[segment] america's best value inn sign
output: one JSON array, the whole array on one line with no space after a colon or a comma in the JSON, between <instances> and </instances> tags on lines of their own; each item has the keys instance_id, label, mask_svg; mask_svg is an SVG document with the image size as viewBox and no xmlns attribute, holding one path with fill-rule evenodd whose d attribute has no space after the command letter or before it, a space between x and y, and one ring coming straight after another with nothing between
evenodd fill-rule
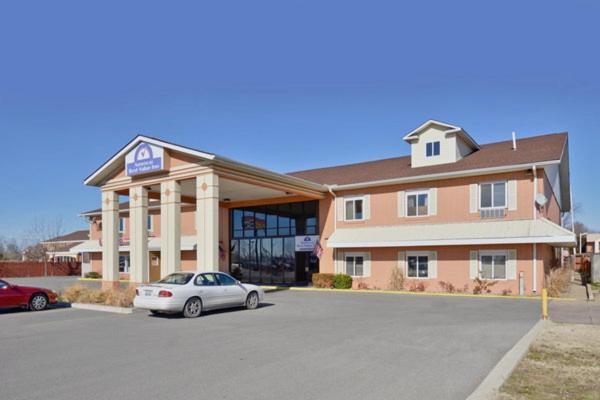
<instances>
[{"instance_id":1,"label":"america's best value inn sign","mask_svg":"<svg viewBox=\"0 0 600 400\"><path fill-rule=\"evenodd\" d=\"M126 155L126 172L127 176L133 176L164 170L164 148L147 143L143 142L138 145Z\"/></svg>"}]
</instances>

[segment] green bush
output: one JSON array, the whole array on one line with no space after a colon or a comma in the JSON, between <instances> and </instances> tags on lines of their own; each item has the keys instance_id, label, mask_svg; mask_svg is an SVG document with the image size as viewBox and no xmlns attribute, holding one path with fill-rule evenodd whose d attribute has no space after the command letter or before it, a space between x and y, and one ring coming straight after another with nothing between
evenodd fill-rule
<instances>
[{"instance_id":1,"label":"green bush","mask_svg":"<svg viewBox=\"0 0 600 400\"><path fill-rule=\"evenodd\" d=\"M103 276L97 272L91 271L93 272L89 272L85 273L84 277L86 278L95 279L99 279Z\"/></svg>"},{"instance_id":2,"label":"green bush","mask_svg":"<svg viewBox=\"0 0 600 400\"><path fill-rule=\"evenodd\" d=\"M334 274L326 273L314 273L312 276L312 282L314 287L321 288L333 288L334 286Z\"/></svg>"},{"instance_id":3,"label":"green bush","mask_svg":"<svg viewBox=\"0 0 600 400\"><path fill-rule=\"evenodd\" d=\"M352 287L352 282L353 280L351 276L346 274L337 274L334 276L334 280L333 284L334 288L339 289L351 289Z\"/></svg>"}]
</instances>

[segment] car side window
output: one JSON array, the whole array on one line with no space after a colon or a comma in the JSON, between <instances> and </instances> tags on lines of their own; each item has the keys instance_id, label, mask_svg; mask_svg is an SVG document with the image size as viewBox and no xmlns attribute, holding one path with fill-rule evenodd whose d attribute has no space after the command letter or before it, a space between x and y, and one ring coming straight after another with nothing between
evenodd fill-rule
<instances>
[{"instance_id":1,"label":"car side window","mask_svg":"<svg viewBox=\"0 0 600 400\"><path fill-rule=\"evenodd\" d=\"M1 281L0 279L0 289L4 289L8 287L8 285L5 281Z\"/></svg>"},{"instance_id":2,"label":"car side window","mask_svg":"<svg viewBox=\"0 0 600 400\"><path fill-rule=\"evenodd\" d=\"M209 273L205 273L207 274L201 274L196 277L194 284L198 286L214 286L218 285L218 283L214 275Z\"/></svg>"},{"instance_id":3,"label":"car side window","mask_svg":"<svg viewBox=\"0 0 600 400\"><path fill-rule=\"evenodd\" d=\"M236 283L235 279L227 275L223 274L216 274L221 285L225 286L229 286L237 284Z\"/></svg>"}]
</instances>

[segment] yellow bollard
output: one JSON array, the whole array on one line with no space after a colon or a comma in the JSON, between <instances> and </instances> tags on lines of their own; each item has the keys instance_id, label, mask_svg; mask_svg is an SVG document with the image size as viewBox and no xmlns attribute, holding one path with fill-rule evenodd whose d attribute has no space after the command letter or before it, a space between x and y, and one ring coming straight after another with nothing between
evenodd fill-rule
<instances>
[{"instance_id":1,"label":"yellow bollard","mask_svg":"<svg viewBox=\"0 0 600 400\"><path fill-rule=\"evenodd\" d=\"M547 320L548 318L548 295L547 290L548 289L544 288L542 290L542 318L543 320Z\"/></svg>"}]
</instances>

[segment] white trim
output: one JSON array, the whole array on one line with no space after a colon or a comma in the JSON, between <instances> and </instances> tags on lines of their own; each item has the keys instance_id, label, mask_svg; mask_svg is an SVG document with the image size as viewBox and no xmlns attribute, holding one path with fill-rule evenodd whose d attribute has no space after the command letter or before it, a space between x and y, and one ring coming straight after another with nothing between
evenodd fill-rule
<instances>
[{"instance_id":1,"label":"white trim","mask_svg":"<svg viewBox=\"0 0 600 400\"><path fill-rule=\"evenodd\" d=\"M483 250L479 249L478 252L478 275L480 279L490 280L495 281L507 281L508 271L508 250ZM505 256L505 278L482 278L482 260L481 262L483 256L492 256L492 263L493 263L493 256L500 255ZM492 266L492 273L494 273L494 263Z\"/></svg>"},{"instance_id":2,"label":"white trim","mask_svg":"<svg viewBox=\"0 0 600 400\"><path fill-rule=\"evenodd\" d=\"M405 277L409 279L415 279L424 280L435 279L430 277L430 273L431 251L405 251ZM408 262L409 257L427 257L427 277L418 277L418 259L417 262L417 276L413 277L408 275L409 261Z\"/></svg>"},{"instance_id":3,"label":"white trim","mask_svg":"<svg viewBox=\"0 0 600 400\"><path fill-rule=\"evenodd\" d=\"M370 277L372 274L365 275L365 271L367 268L367 262L370 262L370 252L347 252L343 254L343 261L342 259L343 266L343 274L347 274L346 259L348 257L363 257L363 275L349 275L355 278L361 278ZM355 268L354 271L355 273Z\"/></svg>"},{"instance_id":4,"label":"white trim","mask_svg":"<svg viewBox=\"0 0 600 400\"><path fill-rule=\"evenodd\" d=\"M434 180L446 178L473 176L483 175L504 172L510 172L530 169L533 165L542 166L560 163L560 160L553 160L544 162L520 164L475 169L429 174L400 178L396 178L339 185L331 185L332 188L339 191L344 190L359 189L377 186L383 186L422 181Z\"/></svg>"},{"instance_id":5,"label":"white trim","mask_svg":"<svg viewBox=\"0 0 600 400\"><path fill-rule=\"evenodd\" d=\"M507 209L508 205L508 180L498 180L496 181L490 181L480 182L478 185L479 190L478 203L478 209L480 210L503 209ZM504 200L505 206L495 206L493 205L489 207L483 207L481 204L482 197L481 192L482 185L492 185L491 198L492 205L494 202L494 185L504 183L505 190L504 193Z\"/></svg>"},{"instance_id":6,"label":"white trim","mask_svg":"<svg viewBox=\"0 0 600 400\"><path fill-rule=\"evenodd\" d=\"M405 208L405 213L404 217L408 218L412 218L425 217L430 216L430 188L426 189L405 190L405 203L404 210ZM418 195L423 194L427 195L427 214L421 215L418 214ZM411 195L417 195L416 202L416 209L417 215L408 215L408 197Z\"/></svg>"},{"instance_id":7,"label":"white trim","mask_svg":"<svg viewBox=\"0 0 600 400\"><path fill-rule=\"evenodd\" d=\"M558 236L546 237L543 236L539 237L519 237L505 238L483 239L444 239L416 241L392 241L370 242L353 242L327 243L327 247L332 248L382 247L416 247L427 246L472 245L495 244L522 244L533 243L560 244L573 243L573 236Z\"/></svg>"},{"instance_id":8,"label":"white trim","mask_svg":"<svg viewBox=\"0 0 600 400\"><path fill-rule=\"evenodd\" d=\"M365 211L366 195L355 195L351 196L343 196L343 211L344 221L347 222L362 221L366 220L365 215ZM361 218L348 219L347 217L346 206L347 202L353 202L357 200L362 200L362 207ZM353 212L354 216L356 215L355 202L352 208L354 208Z\"/></svg>"},{"instance_id":9,"label":"white trim","mask_svg":"<svg viewBox=\"0 0 600 400\"><path fill-rule=\"evenodd\" d=\"M463 138L472 148L477 150L480 149L480 145L461 127L452 125L435 120L430 119L403 137L403 140L408 141L415 139L415 136L423 130L431 125L436 125L448 128L448 130L444 131L445 134L452 133L462 134Z\"/></svg>"}]
</instances>

